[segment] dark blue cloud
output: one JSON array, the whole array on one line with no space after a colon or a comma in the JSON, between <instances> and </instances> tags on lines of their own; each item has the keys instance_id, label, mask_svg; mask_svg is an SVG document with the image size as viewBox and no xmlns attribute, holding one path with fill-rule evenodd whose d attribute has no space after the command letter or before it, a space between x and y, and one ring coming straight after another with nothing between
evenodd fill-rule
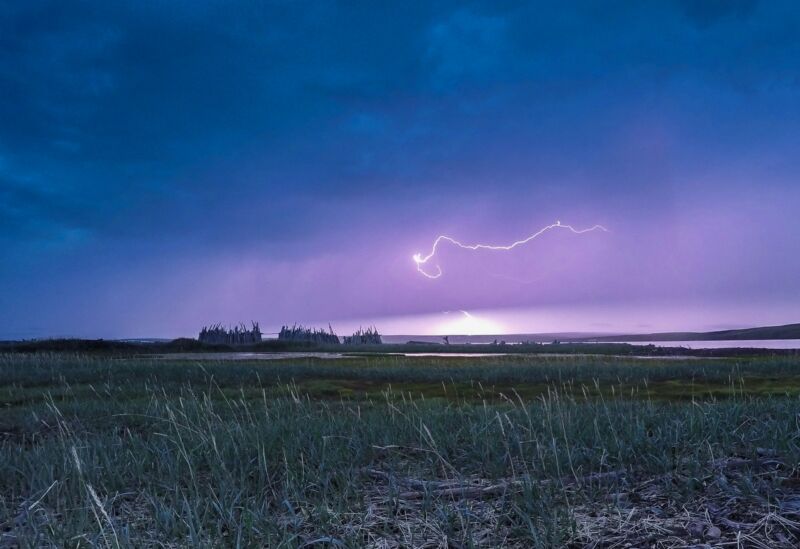
<instances>
[{"instance_id":1,"label":"dark blue cloud","mask_svg":"<svg viewBox=\"0 0 800 549\"><path fill-rule=\"evenodd\" d=\"M698 2L690 0L681 0L680 4L687 16L695 21L702 28L706 27L726 17L746 17L753 13L757 4L757 0L707 0L702 2Z\"/></svg>"},{"instance_id":2,"label":"dark blue cloud","mask_svg":"<svg viewBox=\"0 0 800 549\"><path fill-rule=\"evenodd\" d=\"M4 256L0 277L10 287L35 269L69 268L80 274L83 260L120 266L125 254L153 270L166 257L211 257L257 248L274 260L294 260L332 249L337 243L369 229L377 210L385 218L420 222L430 204L481 202L487 210L508 211L547 198L554 207L583 201L624 210L657 203L663 212L675 207L679 195L705 173L736 172L739 164L755 168L761 185L778 190L795 176L800 116L800 17L793 2L580 2L567 5L556 2L308 2L32 2L3 2L0 18L0 238ZM744 183L708 178L704 192L712 193Z\"/></svg>"}]
</instances>

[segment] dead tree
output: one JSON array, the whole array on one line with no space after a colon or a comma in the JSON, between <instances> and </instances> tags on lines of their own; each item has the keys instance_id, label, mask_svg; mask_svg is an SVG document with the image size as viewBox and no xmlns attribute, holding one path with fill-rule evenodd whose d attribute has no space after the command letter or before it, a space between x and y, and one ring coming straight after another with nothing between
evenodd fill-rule
<instances>
[{"instance_id":1,"label":"dead tree","mask_svg":"<svg viewBox=\"0 0 800 549\"><path fill-rule=\"evenodd\" d=\"M249 330L242 323L232 328L224 328L220 323L209 326L204 326L199 333L198 340L203 343L214 344L237 345L244 345L262 342L262 334L258 322L252 322Z\"/></svg>"}]
</instances>

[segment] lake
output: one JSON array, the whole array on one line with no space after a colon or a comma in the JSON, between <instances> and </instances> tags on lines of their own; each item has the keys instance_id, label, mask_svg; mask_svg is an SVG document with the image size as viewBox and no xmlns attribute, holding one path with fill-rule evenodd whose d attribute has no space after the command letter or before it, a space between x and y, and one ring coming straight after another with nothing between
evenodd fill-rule
<instances>
[{"instance_id":1,"label":"lake","mask_svg":"<svg viewBox=\"0 0 800 549\"><path fill-rule=\"evenodd\" d=\"M669 341L617 342L620 343L628 343L634 345L652 345L664 347L681 347L693 349L734 348L754 348L777 349L800 349L800 339L788 339L786 340L707 340L685 341Z\"/></svg>"}]
</instances>

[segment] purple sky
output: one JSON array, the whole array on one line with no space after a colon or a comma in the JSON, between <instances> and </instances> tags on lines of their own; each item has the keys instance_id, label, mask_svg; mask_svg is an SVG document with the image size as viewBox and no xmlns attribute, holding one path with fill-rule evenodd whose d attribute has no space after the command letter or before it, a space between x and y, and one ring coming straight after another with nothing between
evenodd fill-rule
<instances>
[{"instance_id":1,"label":"purple sky","mask_svg":"<svg viewBox=\"0 0 800 549\"><path fill-rule=\"evenodd\" d=\"M703 330L800 321L800 14L793 2L725 2L579 3L566 10L557 3L403 3L402 8L330 3L139 3L122 7L90 2L74 6L38 1L9 6L0 20L0 221L0 338L55 336L132 337L195 335L203 324L259 320L268 331L296 322L333 326L341 333L372 322L387 333ZM579 235L555 230L511 251L468 251L442 243L435 258L444 275L434 281L417 273L412 254L427 254L437 235L445 234L465 243L508 244L558 220L578 228L601 224L610 230Z\"/></svg>"}]
</instances>

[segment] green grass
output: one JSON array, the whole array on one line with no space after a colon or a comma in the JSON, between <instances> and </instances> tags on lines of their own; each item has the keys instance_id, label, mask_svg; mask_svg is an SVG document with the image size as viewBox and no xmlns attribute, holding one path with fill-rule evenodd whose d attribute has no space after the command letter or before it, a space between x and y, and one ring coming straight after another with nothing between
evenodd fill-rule
<instances>
[{"instance_id":1,"label":"green grass","mask_svg":"<svg viewBox=\"0 0 800 549\"><path fill-rule=\"evenodd\" d=\"M599 536L618 537L623 524L637 525L625 540L641 543L638 537L657 516L662 537L689 543L688 521L711 516L755 525L755 517L780 517L785 522L748 533L770 547L794 546L800 538L785 502L800 496L795 466L800 460L800 360L790 357L770 359L644 360L611 357L359 358L273 362L195 362L54 354L0 355L0 546L229 546L233 547L494 546L544 547L583 546ZM476 485L509 487L488 497L444 496L425 481L455 482L460 490ZM780 468L763 471L758 461L762 455L779 456ZM720 518L723 543L741 536ZM735 470L725 468L724 461L739 457L753 462ZM611 483L601 483L586 475L615 472Z\"/></svg>"}]
</instances>

